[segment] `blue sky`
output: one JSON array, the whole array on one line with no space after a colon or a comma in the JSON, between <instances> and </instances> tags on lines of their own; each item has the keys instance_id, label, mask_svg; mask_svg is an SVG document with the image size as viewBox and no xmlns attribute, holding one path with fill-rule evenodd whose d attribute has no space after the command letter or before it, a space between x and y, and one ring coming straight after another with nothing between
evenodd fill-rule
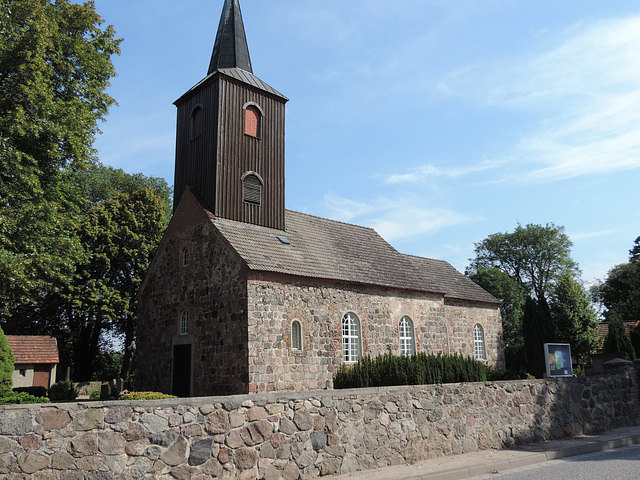
<instances>
[{"instance_id":1,"label":"blue sky","mask_svg":"<svg viewBox=\"0 0 640 480\"><path fill-rule=\"evenodd\" d=\"M567 0L402 0L240 0L255 75L287 96L286 208L374 228L398 250L405 253L446 260L463 272L473 254L474 243L496 232L512 231L520 222L563 225L574 244L573 253L587 283L604 276L613 265L624 262L640 230L640 7L637 1ZM224 0L95 0L97 12L124 38L121 55L113 60L118 74L108 92L120 103L113 108L96 143L102 163L134 173L163 177L173 185L175 119L174 101L206 75Z\"/></svg>"}]
</instances>

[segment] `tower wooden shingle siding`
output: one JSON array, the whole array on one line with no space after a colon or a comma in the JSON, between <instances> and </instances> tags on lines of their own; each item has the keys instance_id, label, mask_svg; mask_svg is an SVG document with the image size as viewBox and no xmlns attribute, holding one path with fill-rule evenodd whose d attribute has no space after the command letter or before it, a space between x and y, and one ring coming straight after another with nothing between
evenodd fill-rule
<instances>
[{"instance_id":1,"label":"tower wooden shingle siding","mask_svg":"<svg viewBox=\"0 0 640 480\"><path fill-rule=\"evenodd\" d=\"M174 189L174 211L186 187L191 187L201 198L215 216L282 230L285 228L285 105L288 99L253 75L238 0L226 0L217 34L215 45L207 77L176 101L177 115L176 159ZM257 137L244 132L247 107L256 109L260 114L260 129ZM260 189L251 188L252 196L248 198L242 194L248 190L243 187L248 176Z\"/></svg>"}]
</instances>

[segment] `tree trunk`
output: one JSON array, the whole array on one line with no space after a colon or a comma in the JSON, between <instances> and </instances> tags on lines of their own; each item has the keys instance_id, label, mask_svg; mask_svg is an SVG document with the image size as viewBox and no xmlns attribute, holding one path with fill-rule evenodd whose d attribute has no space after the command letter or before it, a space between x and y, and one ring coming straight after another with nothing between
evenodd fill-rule
<instances>
[{"instance_id":1,"label":"tree trunk","mask_svg":"<svg viewBox=\"0 0 640 480\"><path fill-rule=\"evenodd\" d=\"M124 349L123 360L120 375L123 380L126 380L129 376L132 369L132 362L134 353L135 331L135 323L133 315L127 315L125 329Z\"/></svg>"}]
</instances>

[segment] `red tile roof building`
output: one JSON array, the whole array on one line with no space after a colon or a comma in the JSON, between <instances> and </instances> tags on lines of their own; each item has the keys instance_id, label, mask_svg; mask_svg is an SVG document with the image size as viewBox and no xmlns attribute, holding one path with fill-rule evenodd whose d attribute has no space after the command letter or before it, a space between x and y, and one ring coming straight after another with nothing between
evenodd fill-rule
<instances>
[{"instance_id":1,"label":"red tile roof building","mask_svg":"<svg viewBox=\"0 0 640 480\"><path fill-rule=\"evenodd\" d=\"M59 357L56 338L49 336L25 336L7 335L7 340L15 358L15 364L55 364L59 363Z\"/></svg>"},{"instance_id":2,"label":"red tile roof building","mask_svg":"<svg viewBox=\"0 0 640 480\"><path fill-rule=\"evenodd\" d=\"M59 362L59 356L56 338L49 336L30 336L6 335L10 347L13 353L15 360L15 370L13 376L13 387L22 387L41 386L48 389L55 381L57 366Z\"/></svg>"}]
</instances>

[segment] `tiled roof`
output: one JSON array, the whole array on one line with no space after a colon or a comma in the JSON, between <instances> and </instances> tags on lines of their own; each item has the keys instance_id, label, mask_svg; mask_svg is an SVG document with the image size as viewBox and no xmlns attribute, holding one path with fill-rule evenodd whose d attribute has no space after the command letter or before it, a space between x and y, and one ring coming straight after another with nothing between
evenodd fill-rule
<instances>
[{"instance_id":1,"label":"tiled roof","mask_svg":"<svg viewBox=\"0 0 640 480\"><path fill-rule=\"evenodd\" d=\"M32 336L6 335L10 347L14 355L16 364L57 364L59 361L57 342L54 337L46 336Z\"/></svg>"},{"instance_id":2,"label":"tiled roof","mask_svg":"<svg viewBox=\"0 0 640 480\"><path fill-rule=\"evenodd\" d=\"M598 335L601 337L606 337L609 332L609 323L603 322L598 325ZM627 334L635 327L640 323L640 321L625 321L624 323Z\"/></svg>"},{"instance_id":3,"label":"tiled roof","mask_svg":"<svg viewBox=\"0 0 640 480\"><path fill-rule=\"evenodd\" d=\"M212 222L246 263L251 270L275 272L320 279L325 279L443 294L456 298L492 303L500 302L458 272L448 263L404 255L398 252L372 229L287 210L286 214L286 231L276 230L255 225L218 218L212 218Z\"/></svg>"},{"instance_id":4,"label":"tiled roof","mask_svg":"<svg viewBox=\"0 0 640 480\"><path fill-rule=\"evenodd\" d=\"M440 289L445 295L445 297L463 300L470 300L488 303L501 303L496 298L466 276L456 270L452 265L445 261L437 260L414 256L407 256L424 277L437 284Z\"/></svg>"}]
</instances>

